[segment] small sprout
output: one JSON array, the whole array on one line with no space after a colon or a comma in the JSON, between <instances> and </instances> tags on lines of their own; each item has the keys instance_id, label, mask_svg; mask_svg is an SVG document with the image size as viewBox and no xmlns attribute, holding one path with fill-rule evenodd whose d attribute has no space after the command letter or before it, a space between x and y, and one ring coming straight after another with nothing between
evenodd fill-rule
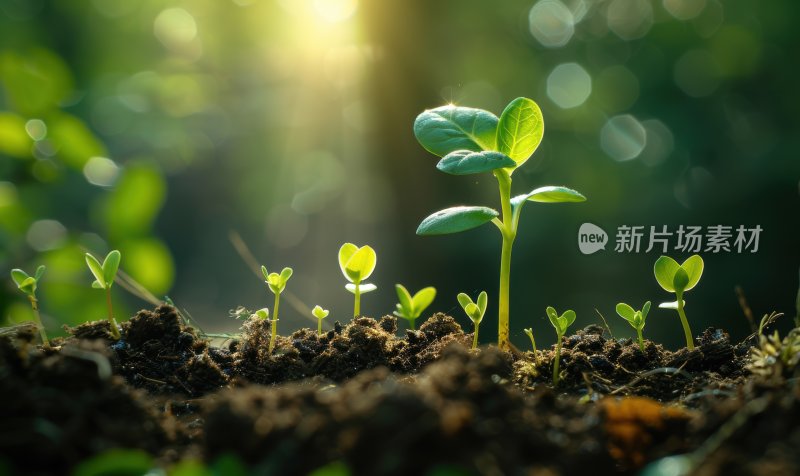
<instances>
[{"instance_id":1,"label":"small sprout","mask_svg":"<svg viewBox=\"0 0 800 476\"><path fill-rule=\"evenodd\" d=\"M676 294L676 301L658 304L660 308L677 310L684 330L687 346L690 351L694 349L693 337L684 310L685 302L683 298L683 293L695 287L701 278L704 268L703 259L698 255L693 255L679 265L675 260L667 256L662 256L655 262L654 273L658 284L665 290Z\"/></svg>"},{"instance_id":2,"label":"small sprout","mask_svg":"<svg viewBox=\"0 0 800 476\"><path fill-rule=\"evenodd\" d=\"M568 328L576 319L576 313L572 310L566 310L560 317L553 307L547 307L546 310L547 315L550 321L557 333L557 344L553 375L553 385L557 387L559 379L559 372L560 356L563 338Z\"/></svg>"},{"instance_id":3,"label":"small sprout","mask_svg":"<svg viewBox=\"0 0 800 476\"><path fill-rule=\"evenodd\" d=\"M793 328L785 338L781 339L777 330L771 335L766 335L762 333L765 323L775 315L764 315L759 328L759 345L751 349L747 367L752 373L767 377L777 377L790 378L797 375L800 365L800 328Z\"/></svg>"},{"instance_id":4,"label":"small sprout","mask_svg":"<svg viewBox=\"0 0 800 476\"><path fill-rule=\"evenodd\" d=\"M269 309L267 308L263 308L254 312L253 315L258 318L262 320L268 320L269 318Z\"/></svg>"},{"instance_id":5,"label":"small sprout","mask_svg":"<svg viewBox=\"0 0 800 476\"><path fill-rule=\"evenodd\" d=\"M318 334L322 334L322 320L329 315L329 311L324 309L320 305L316 305L312 310L312 315L318 319Z\"/></svg>"},{"instance_id":6,"label":"small sprout","mask_svg":"<svg viewBox=\"0 0 800 476\"><path fill-rule=\"evenodd\" d=\"M21 269L11 269L11 276L20 291L26 294L31 305L35 322L39 330L42 341L44 346L49 346L49 342L43 325L42 324L38 306L38 301L35 293L41 278L46 269L44 265L40 265L36 270L34 276L30 276Z\"/></svg>"},{"instance_id":7,"label":"small sprout","mask_svg":"<svg viewBox=\"0 0 800 476\"><path fill-rule=\"evenodd\" d=\"M277 334L277 325L280 299L280 295L285 288L287 282L293 273L292 268L284 267L280 274L276 273L269 273L265 266L261 265L261 270L266 283L275 296L274 306L273 308L274 316L271 320L271 337L268 352L272 354ZM268 318L268 314L264 318Z\"/></svg>"},{"instance_id":8,"label":"small sprout","mask_svg":"<svg viewBox=\"0 0 800 476\"><path fill-rule=\"evenodd\" d=\"M476 349L478 342L479 326L487 309L488 297L486 292L482 291L478 296L476 303L465 293L458 293L457 298L459 303L467 315L472 321L474 324L474 332L472 348Z\"/></svg>"},{"instance_id":9,"label":"small sprout","mask_svg":"<svg viewBox=\"0 0 800 476\"><path fill-rule=\"evenodd\" d=\"M375 285L363 282L371 275L375 268L377 259L374 249L367 245L359 247L351 243L345 243L339 250L338 258L341 270L350 283L345 286L347 290L355 295L354 312L354 317L358 317L361 314L360 309L360 298L361 294L373 291L377 289Z\"/></svg>"},{"instance_id":10,"label":"small sprout","mask_svg":"<svg viewBox=\"0 0 800 476\"><path fill-rule=\"evenodd\" d=\"M421 314L432 302L435 298L437 290L433 287L426 287L419 291L412 297L406 288L400 284L396 284L396 290L399 302L396 306L397 310L393 312L395 316L403 318L409 321L410 329L415 329L415 321Z\"/></svg>"},{"instance_id":11,"label":"small sprout","mask_svg":"<svg viewBox=\"0 0 800 476\"><path fill-rule=\"evenodd\" d=\"M651 306L651 302L647 301L643 306L643 307L640 311L636 311L629 305L625 303L618 303L616 306L616 311L619 315L630 323L630 324L637 332L639 346L642 351L645 351L643 340L642 332L645 325L645 321Z\"/></svg>"},{"instance_id":12,"label":"small sprout","mask_svg":"<svg viewBox=\"0 0 800 476\"><path fill-rule=\"evenodd\" d=\"M533 330L532 328L522 329L529 338L531 342L532 347L535 360L538 365L538 357L537 348L534 337Z\"/></svg>"},{"instance_id":13,"label":"small sprout","mask_svg":"<svg viewBox=\"0 0 800 476\"><path fill-rule=\"evenodd\" d=\"M91 286L96 289L102 289L106 291L106 298L108 310L108 320L110 325L112 336L116 339L120 339L120 332L113 316L113 312L111 298L111 288L114 283L121 259L121 253L117 250L113 250L106 255L102 265L91 253L86 253L85 258L87 264L95 279Z\"/></svg>"}]
</instances>

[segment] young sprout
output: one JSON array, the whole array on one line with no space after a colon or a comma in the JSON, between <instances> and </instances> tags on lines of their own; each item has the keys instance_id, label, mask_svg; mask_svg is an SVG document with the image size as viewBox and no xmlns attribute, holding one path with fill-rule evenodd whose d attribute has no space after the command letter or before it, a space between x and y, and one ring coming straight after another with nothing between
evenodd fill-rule
<instances>
[{"instance_id":1,"label":"young sprout","mask_svg":"<svg viewBox=\"0 0 800 476\"><path fill-rule=\"evenodd\" d=\"M396 306L397 310L393 314L409 321L410 329L415 329L415 321L421 314L432 302L435 298L437 290L433 287L426 287L419 291L412 297L408 290L402 284L396 284L396 290L399 302Z\"/></svg>"},{"instance_id":2,"label":"young sprout","mask_svg":"<svg viewBox=\"0 0 800 476\"><path fill-rule=\"evenodd\" d=\"M44 265L40 265L36 270L34 276L30 276L24 271L20 269L11 269L11 276L20 291L27 296L32 308L35 322L39 330L42 341L44 346L49 346L49 342L43 325L42 324L38 305L38 301L35 294L39 282L46 269Z\"/></svg>"},{"instance_id":3,"label":"young sprout","mask_svg":"<svg viewBox=\"0 0 800 476\"><path fill-rule=\"evenodd\" d=\"M119 266L121 258L121 253L117 250L113 250L106 255L102 265L91 253L86 253L85 258L87 264L95 279L92 285L93 288L105 290L108 310L108 320L113 338L120 339L120 333L113 315L111 296L111 288L114 282Z\"/></svg>"},{"instance_id":4,"label":"young sprout","mask_svg":"<svg viewBox=\"0 0 800 476\"><path fill-rule=\"evenodd\" d=\"M561 186L545 186L511 198L511 174L530 158L541 142L544 130L543 116L538 105L531 99L520 97L509 103L499 118L486 110L448 105L423 112L415 119L414 132L420 144L430 152L442 158L436 166L440 171L455 175L461 175L491 172L497 179L500 197L501 212L482 206L458 206L438 211L423 220L417 230L417 235L435 235L463 232L491 221L499 229L502 239L498 309L498 346L504 350L509 350L509 299L511 254L523 205L529 201L544 203L581 202L587 200L580 192Z\"/></svg>"},{"instance_id":5,"label":"young sprout","mask_svg":"<svg viewBox=\"0 0 800 476\"><path fill-rule=\"evenodd\" d=\"M559 379L559 372L560 356L563 338L568 328L576 319L576 313L572 310L566 310L560 317L553 307L547 307L546 310L547 315L550 321L557 333L557 344L553 375L553 385L557 387Z\"/></svg>"},{"instance_id":6,"label":"young sprout","mask_svg":"<svg viewBox=\"0 0 800 476\"><path fill-rule=\"evenodd\" d=\"M360 300L361 294L376 290L376 285L362 282L371 275L375 268L377 259L374 249L367 245L359 247L351 243L345 243L339 250L338 258L341 270L350 283L345 286L347 290L355 295L354 312L354 317L358 317L361 314L360 309Z\"/></svg>"},{"instance_id":7,"label":"young sprout","mask_svg":"<svg viewBox=\"0 0 800 476\"><path fill-rule=\"evenodd\" d=\"M262 320L268 320L269 318L269 309L267 308L263 308L254 312L253 315L257 317Z\"/></svg>"},{"instance_id":8,"label":"young sprout","mask_svg":"<svg viewBox=\"0 0 800 476\"><path fill-rule=\"evenodd\" d=\"M537 348L534 337L532 328L522 329L529 338L533 349L534 357L536 361L538 365L538 357Z\"/></svg>"},{"instance_id":9,"label":"young sprout","mask_svg":"<svg viewBox=\"0 0 800 476\"><path fill-rule=\"evenodd\" d=\"M312 310L312 315L318 319L318 334L322 334L322 320L329 315L329 311L324 309L320 305L316 305Z\"/></svg>"},{"instance_id":10,"label":"young sprout","mask_svg":"<svg viewBox=\"0 0 800 476\"><path fill-rule=\"evenodd\" d=\"M685 303L682 295L696 286L702 275L704 267L703 259L698 255L692 255L680 265L673 259L667 256L662 256L655 262L654 271L657 282L664 290L676 293L676 302L660 303L659 308L676 309L680 318L684 331L688 350L694 349L693 337L684 311Z\"/></svg>"},{"instance_id":11,"label":"young sprout","mask_svg":"<svg viewBox=\"0 0 800 476\"><path fill-rule=\"evenodd\" d=\"M476 303L465 293L459 293L457 296L457 300L467 315L472 321L474 324L474 332L472 349L476 348L478 343L479 327L487 308L488 298L486 291L482 291L478 296Z\"/></svg>"},{"instance_id":12,"label":"young sprout","mask_svg":"<svg viewBox=\"0 0 800 476\"><path fill-rule=\"evenodd\" d=\"M279 311L280 295L285 288L287 282L293 273L292 268L284 267L280 274L276 273L268 273L266 267L262 265L261 270L266 283L275 296L273 311L274 314L271 320L271 337L268 352L272 353L274 346L277 333L277 326Z\"/></svg>"},{"instance_id":13,"label":"young sprout","mask_svg":"<svg viewBox=\"0 0 800 476\"><path fill-rule=\"evenodd\" d=\"M640 311L636 311L629 305L625 303L618 303L616 306L616 311L619 315L630 323L630 324L637 332L639 346L642 351L645 350L642 333L645 323L646 318L649 312L651 306L651 302L647 300Z\"/></svg>"}]
</instances>

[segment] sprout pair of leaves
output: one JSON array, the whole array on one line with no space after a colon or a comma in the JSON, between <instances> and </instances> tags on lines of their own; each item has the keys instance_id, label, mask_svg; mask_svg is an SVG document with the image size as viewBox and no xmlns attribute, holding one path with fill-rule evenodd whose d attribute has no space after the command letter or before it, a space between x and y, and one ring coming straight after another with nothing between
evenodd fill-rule
<instances>
[{"instance_id":1,"label":"sprout pair of leaves","mask_svg":"<svg viewBox=\"0 0 800 476\"><path fill-rule=\"evenodd\" d=\"M98 259L89 253L86 253L85 258L87 264L91 272L96 279L92 284L92 288L99 289L110 290L114 282L121 260L121 253L117 250L113 250L106 255L101 265Z\"/></svg>"},{"instance_id":2,"label":"sprout pair of leaves","mask_svg":"<svg viewBox=\"0 0 800 476\"><path fill-rule=\"evenodd\" d=\"M638 341L641 350L644 351L644 346L642 332L645 325L646 318L651 307L651 301L646 301L641 310L635 310L629 305L625 303L618 303L616 306L616 312L623 318L628 321L633 328L637 331Z\"/></svg>"},{"instance_id":3,"label":"sprout pair of leaves","mask_svg":"<svg viewBox=\"0 0 800 476\"><path fill-rule=\"evenodd\" d=\"M116 339L121 338L120 333L113 315L111 296L110 291L114 283L116 275L118 271L121 259L121 253L117 250L112 250L107 254L102 263L90 253L86 253L85 258L88 267L95 278L91 286L96 289L102 289L106 291L106 298L108 310L108 318L112 336Z\"/></svg>"},{"instance_id":4,"label":"sprout pair of leaves","mask_svg":"<svg viewBox=\"0 0 800 476\"><path fill-rule=\"evenodd\" d=\"M318 334L322 334L322 320L329 315L329 311L324 309L320 305L316 305L312 310L312 315L318 319Z\"/></svg>"},{"instance_id":5,"label":"sprout pair of leaves","mask_svg":"<svg viewBox=\"0 0 800 476\"><path fill-rule=\"evenodd\" d=\"M261 270L265 280L265 282L273 293L277 295L283 292L289 279L293 273L293 269L288 267L283 268L280 274L273 272L269 273L266 267L262 265Z\"/></svg>"},{"instance_id":6,"label":"sprout pair of leaves","mask_svg":"<svg viewBox=\"0 0 800 476\"><path fill-rule=\"evenodd\" d=\"M552 325L555 329L558 335L556 353L554 364L553 377L553 385L557 387L560 376L559 373L560 355L563 337L569 327L576 320L576 313L572 310L566 310L563 314L559 315L553 307L546 307L546 313Z\"/></svg>"},{"instance_id":7,"label":"sprout pair of leaves","mask_svg":"<svg viewBox=\"0 0 800 476\"><path fill-rule=\"evenodd\" d=\"M39 283L46 269L44 265L40 265L36 270L33 276L28 275L25 271L17 268L11 270L11 275L12 279L20 291L27 295L33 311L35 322L39 330L43 345L49 347L49 341L41 321L38 306L38 301L36 297L36 291Z\"/></svg>"},{"instance_id":8,"label":"sprout pair of leaves","mask_svg":"<svg viewBox=\"0 0 800 476\"><path fill-rule=\"evenodd\" d=\"M339 264L343 274L349 282L345 287L347 290L355 295L354 313L354 317L360 316L360 295L378 289L375 285L368 283L363 283L372 273L376 266L377 258L375 250L367 245L359 247L351 243L345 243L339 250L338 258Z\"/></svg>"},{"instance_id":9,"label":"sprout pair of leaves","mask_svg":"<svg viewBox=\"0 0 800 476\"><path fill-rule=\"evenodd\" d=\"M684 330L687 346L690 350L694 349L693 337L684 310L685 302L682 295L696 286L701 278L704 268L703 259L698 255L692 255L681 264L667 256L660 256L654 266L654 275L659 285L668 292L675 292L677 300L673 302L661 303L658 307L677 310Z\"/></svg>"},{"instance_id":10,"label":"sprout pair of leaves","mask_svg":"<svg viewBox=\"0 0 800 476\"><path fill-rule=\"evenodd\" d=\"M480 206L457 206L435 212L421 222L417 230L417 235L438 235L462 232L491 222L497 226L503 238L500 273L500 291L498 301L498 344L501 349L509 349L509 318L510 264L512 244L516 236L521 209L527 201L550 203L586 201L585 197L577 191L562 186L546 186L512 198L511 193L511 174L529 159L541 142L545 130L541 110L533 100L521 97L508 104L499 118L486 110L449 105L425 111L416 118L413 131L420 144L430 152L442 158L437 165L438 169L448 174L463 175L492 172L498 181L502 214L491 208Z\"/></svg>"},{"instance_id":11,"label":"sprout pair of leaves","mask_svg":"<svg viewBox=\"0 0 800 476\"><path fill-rule=\"evenodd\" d=\"M478 296L475 303L470 296L465 293L460 293L457 295L457 299L463 310L474 324L474 331L472 348L476 349L478 342L479 326L485 314L488 303L488 296L486 291L482 291Z\"/></svg>"},{"instance_id":12,"label":"sprout pair of leaves","mask_svg":"<svg viewBox=\"0 0 800 476\"><path fill-rule=\"evenodd\" d=\"M263 308L254 312L253 315L262 320L267 320L269 319L269 315L270 313L268 308Z\"/></svg>"},{"instance_id":13,"label":"sprout pair of leaves","mask_svg":"<svg viewBox=\"0 0 800 476\"><path fill-rule=\"evenodd\" d=\"M409 325L412 330L415 329L415 321L421 314L433 301L436 295L436 289L433 287L426 287L416 293L412 296L406 288L400 284L396 284L396 291L399 302L396 306L397 310L393 314L409 321Z\"/></svg>"}]
</instances>

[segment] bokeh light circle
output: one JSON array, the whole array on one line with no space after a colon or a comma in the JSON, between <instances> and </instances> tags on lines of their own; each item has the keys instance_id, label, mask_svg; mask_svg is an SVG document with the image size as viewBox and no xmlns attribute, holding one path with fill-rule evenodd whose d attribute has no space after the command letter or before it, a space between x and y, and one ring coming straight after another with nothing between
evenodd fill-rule
<instances>
[{"instance_id":1,"label":"bokeh light circle","mask_svg":"<svg viewBox=\"0 0 800 476\"><path fill-rule=\"evenodd\" d=\"M600 143L602 150L613 159L619 161L626 161L634 159L640 155L644 149L647 141L647 137L645 128L636 118L629 114L613 116L605 123L600 132Z\"/></svg>"},{"instance_id":2,"label":"bokeh light circle","mask_svg":"<svg viewBox=\"0 0 800 476\"><path fill-rule=\"evenodd\" d=\"M582 66L576 63L566 63L556 66L547 78L547 95L555 104L564 109L573 108L581 105L587 100L591 93L592 89L592 81L591 77Z\"/></svg>"},{"instance_id":3,"label":"bokeh light circle","mask_svg":"<svg viewBox=\"0 0 800 476\"><path fill-rule=\"evenodd\" d=\"M567 44L573 36L575 31L574 27L575 21L572 13L568 7L558 0L540 0L531 9L529 13L529 30L539 43L548 48L555 48L563 46Z\"/></svg>"}]
</instances>

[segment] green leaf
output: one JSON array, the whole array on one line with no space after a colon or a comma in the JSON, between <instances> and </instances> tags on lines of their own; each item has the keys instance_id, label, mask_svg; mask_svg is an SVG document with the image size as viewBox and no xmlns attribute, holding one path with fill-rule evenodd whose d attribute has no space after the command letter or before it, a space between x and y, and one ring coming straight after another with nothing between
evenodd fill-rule
<instances>
[{"instance_id":1,"label":"green leaf","mask_svg":"<svg viewBox=\"0 0 800 476\"><path fill-rule=\"evenodd\" d=\"M409 292L404 286L400 284L396 284L396 291L398 298L401 311L405 313L411 314L413 309L412 298Z\"/></svg>"},{"instance_id":2,"label":"green leaf","mask_svg":"<svg viewBox=\"0 0 800 476\"><path fill-rule=\"evenodd\" d=\"M561 186L544 186L536 189L527 194L523 194L512 198L512 204L519 204L526 200L543 203L552 203L581 202L586 201L586 197L575 190Z\"/></svg>"},{"instance_id":3,"label":"green leaf","mask_svg":"<svg viewBox=\"0 0 800 476\"><path fill-rule=\"evenodd\" d=\"M105 289L104 285L99 281L98 280L94 280L92 283L91 287L95 289Z\"/></svg>"},{"instance_id":4,"label":"green leaf","mask_svg":"<svg viewBox=\"0 0 800 476\"><path fill-rule=\"evenodd\" d=\"M347 278L346 265L350 258L358 251L358 247L354 244L350 243L344 243L340 249L338 254L338 258L341 271Z\"/></svg>"},{"instance_id":5,"label":"green leaf","mask_svg":"<svg viewBox=\"0 0 800 476\"><path fill-rule=\"evenodd\" d=\"M618 303L616 306L616 312L623 318L630 322L632 322L634 318L635 314L635 310L629 305L625 303Z\"/></svg>"},{"instance_id":6,"label":"green leaf","mask_svg":"<svg viewBox=\"0 0 800 476\"><path fill-rule=\"evenodd\" d=\"M111 449L85 460L76 466L71 474L75 476L141 476L150 472L156 465L152 458L146 452L139 450L117 449Z\"/></svg>"},{"instance_id":7,"label":"green leaf","mask_svg":"<svg viewBox=\"0 0 800 476\"><path fill-rule=\"evenodd\" d=\"M481 320L482 316L479 308L476 303L469 302L464 309L465 312L472 321L477 323Z\"/></svg>"},{"instance_id":8,"label":"green leaf","mask_svg":"<svg viewBox=\"0 0 800 476\"><path fill-rule=\"evenodd\" d=\"M473 303L472 299L465 293L460 293L457 295L457 299L462 308L466 311L466 306L469 304Z\"/></svg>"},{"instance_id":9,"label":"green leaf","mask_svg":"<svg viewBox=\"0 0 800 476\"><path fill-rule=\"evenodd\" d=\"M499 168L512 167L516 165L515 161L509 157L499 152L493 151L485 151L475 152L467 150L459 150L447 154L436 166L440 171L454 175L464 175L480 173L491 171Z\"/></svg>"},{"instance_id":10,"label":"green leaf","mask_svg":"<svg viewBox=\"0 0 800 476\"><path fill-rule=\"evenodd\" d=\"M267 308L263 308L256 311L255 311L254 315L263 320L267 320L269 317L269 309Z\"/></svg>"},{"instance_id":11,"label":"green leaf","mask_svg":"<svg viewBox=\"0 0 800 476\"><path fill-rule=\"evenodd\" d=\"M46 269L45 265L41 265L37 267L35 274L34 276L37 284L43 275Z\"/></svg>"},{"instance_id":12,"label":"green leaf","mask_svg":"<svg viewBox=\"0 0 800 476\"><path fill-rule=\"evenodd\" d=\"M371 275L375 268L377 259L375 251L370 246L366 245L357 250L350 258L345 265L345 272L347 277L354 283L358 283L367 278Z\"/></svg>"},{"instance_id":13,"label":"green leaf","mask_svg":"<svg viewBox=\"0 0 800 476\"><path fill-rule=\"evenodd\" d=\"M268 280L269 278L269 273L267 269L263 264L261 267L262 276L263 275L265 280Z\"/></svg>"},{"instance_id":14,"label":"green leaf","mask_svg":"<svg viewBox=\"0 0 800 476\"><path fill-rule=\"evenodd\" d=\"M480 310L481 316L482 317L485 313L487 308L488 300L488 296L486 292L487 291L482 291L479 295L477 300L477 304Z\"/></svg>"},{"instance_id":15,"label":"green leaf","mask_svg":"<svg viewBox=\"0 0 800 476\"><path fill-rule=\"evenodd\" d=\"M558 320L558 315L556 311L553 307L548 306L546 309L546 314L552 325L556 330L560 332L560 324Z\"/></svg>"},{"instance_id":16,"label":"green leaf","mask_svg":"<svg viewBox=\"0 0 800 476\"><path fill-rule=\"evenodd\" d=\"M316 306L312 309L312 315L318 319L322 319L328 316L329 315L329 311L322 308L318 305L314 305Z\"/></svg>"},{"instance_id":17,"label":"green leaf","mask_svg":"<svg viewBox=\"0 0 800 476\"><path fill-rule=\"evenodd\" d=\"M280 278L281 280L284 284L289 280L293 273L293 269L289 267L284 267L280 274Z\"/></svg>"},{"instance_id":18,"label":"green leaf","mask_svg":"<svg viewBox=\"0 0 800 476\"><path fill-rule=\"evenodd\" d=\"M680 266L675 260L667 256L660 256L654 264L654 275L659 285L665 290L669 292L675 292L675 288L673 283L675 275Z\"/></svg>"},{"instance_id":19,"label":"green leaf","mask_svg":"<svg viewBox=\"0 0 800 476\"><path fill-rule=\"evenodd\" d=\"M33 295L36 291L37 285L35 278L31 277L26 277L18 287L24 293L29 295Z\"/></svg>"},{"instance_id":20,"label":"green leaf","mask_svg":"<svg viewBox=\"0 0 800 476\"><path fill-rule=\"evenodd\" d=\"M430 152L441 157L457 150L468 150L472 151L491 150L496 149L495 140L498 123L498 118L493 114L487 111L479 109L447 105L420 113L414 122L414 134L421 145Z\"/></svg>"},{"instance_id":21,"label":"green leaf","mask_svg":"<svg viewBox=\"0 0 800 476\"><path fill-rule=\"evenodd\" d=\"M570 326L573 324L576 319L576 313L572 310L566 310L563 315L562 313L561 319L563 319L566 324L564 327L564 331L565 330Z\"/></svg>"},{"instance_id":22,"label":"green leaf","mask_svg":"<svg viewBox=\"0 0 800 476\"><path fill-rule=\"evenodd\" d=\"M87 265L99 284L100 284L102 289L106 289L107 287L102 266L98 260L94 256L89 253L86 253L85 257Z\"/></svg>"},{"instance_id":23,"label":"green leaf","mask_svg":"<svg viewBox=\"0 0 800 476\"><path fill-rule=\"evenodd\" d=\"M500 215L498 212L487 207L475 206L459 206L438 211L423 220L416 231L417 235L436 235L453 233L457 233L477 227Z\"/></svg>"},{"instance_id":24,"label":"green leaf","mask_svg":"<svg viewBox=\"0 0 800 476\"><path fill-rule=\"evenodd\" d=\"M22 284L29 276L27 273L20 269L11 269L11 276L16 285L20 287Z\"/></svg>"},{"instance_id":25,"label":"green leaf","mask_svg":"<svg viewBox=\"0 0 800 476\"><path fill-rule=\"evenodd\" d=\"M520 97L512 101L505 109L500 118L497 129L497 149L513 159L518 167L524 163L534 152L538 147L542 139L544 131L544 124L541 110L535 102L527 98Z\"/></svg>"},{"instance_id":26,"label":"green leaf","mask_svg":"<svg viewBox=\"0 0 800 476\"><path fill-rule=\"evenodd\" d=\"M433 287L426 287L419 291L413 296L412 301L412 306L414 311L415 317L419 317L424 310L432 303L435 298L436 294L436 289Z\"/></svg>"},{"instance_id":27,"label":"green leaf","mask_svg":"<svg viewBox=\"0 0 800 476\"><path fill-rule=\"evenodd\" d=\"M643 305L642 312L642 318L644 321L649 313L651 307L651 303L652 302L648 301Z\"/></svg>"},{"instance_id":28,"label":"green leaf","mask_svg":"<svg viewBox=\"0 0 800 476\"><path fill-rule=\"evenodd\" d=\"M680 266L673 277L673 286L677 294L680 294L686 290L686 287L689 282L689 277L687 272Z\"/></svg>"},{"instance_id":29,"label":"green leaf","mask_svg":"<svg viewBox=\"0 0 800 476\"><path fill-rule=\"evenodd\" d=\"M109 289L113 285L119 266L121 258L121 253L117 250L112 250L106 257L102 265L104 281Z\"/></svg>"},{"instance_id":30,"label":"green leaf","mask_svg":"<svg viewBox=\"0 0 800 476\"><path fill-rule=\"evenodd\" d=\"M704 262L701 256L697 255L693 255L683 262L680 266L687 273L688 281L685 287L684 291L687 291L695 287L702 275L704 268Z\"/></svg>"}]
</instances>

